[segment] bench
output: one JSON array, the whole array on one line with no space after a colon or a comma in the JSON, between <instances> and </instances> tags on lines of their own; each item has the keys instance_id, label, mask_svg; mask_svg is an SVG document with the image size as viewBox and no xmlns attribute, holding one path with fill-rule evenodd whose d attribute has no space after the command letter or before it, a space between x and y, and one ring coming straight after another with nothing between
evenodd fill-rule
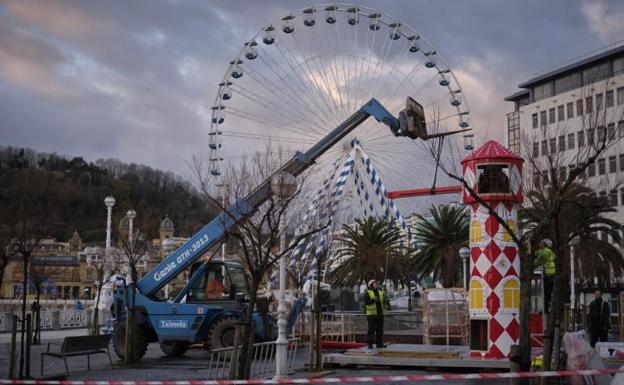
<instances>
[{"instance_id":1,"label":"bench","mask_svg":"<svg viewBox=\"0 0 624 385\"><path fill-rule=\"evenodd\" d=\"M105 335L93 335L81 336L65 337L63 341L59 352L50 352L51 343L48 342L47 351L41 354L41 375L43 375L44 365L44 356L48 356L63 359L67 375L69 375L69 371L67 361L67 357L80 356L87 356L88 369L90 370L90 356L94 354L107 354L112 368L114 368L109 349L111 334Z\"/></svg>"}]
</instances>

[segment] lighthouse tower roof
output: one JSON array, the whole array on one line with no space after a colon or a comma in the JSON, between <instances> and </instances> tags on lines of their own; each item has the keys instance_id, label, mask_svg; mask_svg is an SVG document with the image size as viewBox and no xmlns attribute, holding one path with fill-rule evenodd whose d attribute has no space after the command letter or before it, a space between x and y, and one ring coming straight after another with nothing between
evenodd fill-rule
<instances>
[{"instance_id":1,"label":"lighthouse tower roof","mask_svg":"<svg viewBox=\"0 0 624 385\"><path fill-rule=\"evenodd\" d=\"M462 164L466 162L478 160L518 160L522 161L521 157L503 146L494 140L490 140L480 147L475 150L465 158L462 160Z\"/></svg>"}]
</instances>

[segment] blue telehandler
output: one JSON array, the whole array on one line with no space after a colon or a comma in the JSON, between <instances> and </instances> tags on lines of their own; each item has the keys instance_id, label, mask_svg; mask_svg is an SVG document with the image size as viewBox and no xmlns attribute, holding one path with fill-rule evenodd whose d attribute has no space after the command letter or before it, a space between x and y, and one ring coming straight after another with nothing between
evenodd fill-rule
<instances>
[{"instance_id":1,"label":"blue telehandler","mask_svg":"<svg viewBox=\"0 0 624 385\"><path fill-rule=\"evenodd\" d=\"M114 291L114 306L116 317L113 340L116 353L121 358L125 358L126 318L128 309L134 308L135 319L133 355L137 360L143 356L150 342L159 342L164 353L168 355L183 355L192 343L207 343L211 349L232 345L236 321L243 319L245 312L254 310L247 308L244 299L247 291L244 267L237 262L199 261L206 252L221 242L229 230L240 221L251 216L271 195L271 178L268 178L242 199L236 201L195 234L184 244L165 258L159 264L136 283L121 283ZM287 172L297 176L314 164L315 160L371 116L389 127L395 136L428 139L422 106L409 97L405 107L396 118L376 100L372 99L303 154L299 152L275 173ZM172 301L160 299L157 295L162 288L179 274L190 268L189 281ZM256 340L271 340L276 338L276 322L265 317L254 313ZM216 278L227 284L226 294L212 298L209 294L211 282ZM298 301L292 306L287 325L291 328L304 305L304 301ZM461 130L443 134L447 135L465 131Z\"/></svg>"}]
</instances>

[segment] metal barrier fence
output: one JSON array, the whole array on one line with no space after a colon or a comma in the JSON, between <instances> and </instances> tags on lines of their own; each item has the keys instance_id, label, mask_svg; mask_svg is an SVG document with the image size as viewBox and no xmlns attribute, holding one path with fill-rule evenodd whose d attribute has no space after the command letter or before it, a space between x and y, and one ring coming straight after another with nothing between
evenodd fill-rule
<instances>
[{"instance_id":1,"label":"metal barrier fence","mask_svg":"<svg viewBox=\"0 0 624 385\"><path fill-rule=\"evenodd\" d=\"M366 315L361 312L324 312L322 315L322 338L328 340L344 342L350 342L355 341L355 336L367 333L367 324ZM384 332L390 334L394 332L407 332L417 334L421 332L423 318L421 309L412 312L404 311L393 311L385 313L384 322ZM298 337L304 340L309 339L311 323L311 319L310 312L305 311L298 320L293 329L293 337Z\"/></svg>"},{"instance_id":2,"label":"metal barrier fence","mask_svg":"<svg viewBox=\"0 0 624 385\"><path fill-rule=\"evenodd\" d=\"M90 326L93 318L93 310L57 310L53 311L40 311L40 324L41 330L55 330L77 328L85 328ZM11 332L11 317L15 314L21 317L21 313L15 312L0 312L0 332ZM101 328L107 328L112 322L112 317L110 311L106 310L99 310L99 324ZM35 320L35 315L33 312L29 312Z\"/></svg>"},{"instance_id":3,"label":"metal barrier fence","mask_svg":"<svg viewBox=\"0 0 624 385\"><path fill-rule=\"evenodd\" d=\"M232 347L211 350L211 353L209 361L208 380L222 380L233 379L235 375L238 358L239 350ZM253 344L251 375L251 379L263 379L272 378L275 373L275 360L276 346L274 341L258 343ZM289 371L294 372L294 358L300 342L299 338L292 338L288 340L288 355L287 359Z\"/></svg>"}]
</instances>

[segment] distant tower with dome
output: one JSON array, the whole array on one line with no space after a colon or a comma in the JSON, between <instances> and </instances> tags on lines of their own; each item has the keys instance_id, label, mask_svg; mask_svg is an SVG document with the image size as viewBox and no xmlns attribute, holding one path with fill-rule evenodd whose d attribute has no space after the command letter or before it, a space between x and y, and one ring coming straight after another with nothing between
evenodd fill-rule
<instances>
[{"instance_id":1,"label":"distant tower with dome","mask_svg":"<svg viewBox=\"0 0 624 385\"><path fill-rule=\"evenodd\" d=\"M175 227L173 221L166 215L165 214L165 218L161 221L159 229L159 233L161 242L165 239L168 238L172 238L174 235Z\"/></svg>"}]
</instances>

